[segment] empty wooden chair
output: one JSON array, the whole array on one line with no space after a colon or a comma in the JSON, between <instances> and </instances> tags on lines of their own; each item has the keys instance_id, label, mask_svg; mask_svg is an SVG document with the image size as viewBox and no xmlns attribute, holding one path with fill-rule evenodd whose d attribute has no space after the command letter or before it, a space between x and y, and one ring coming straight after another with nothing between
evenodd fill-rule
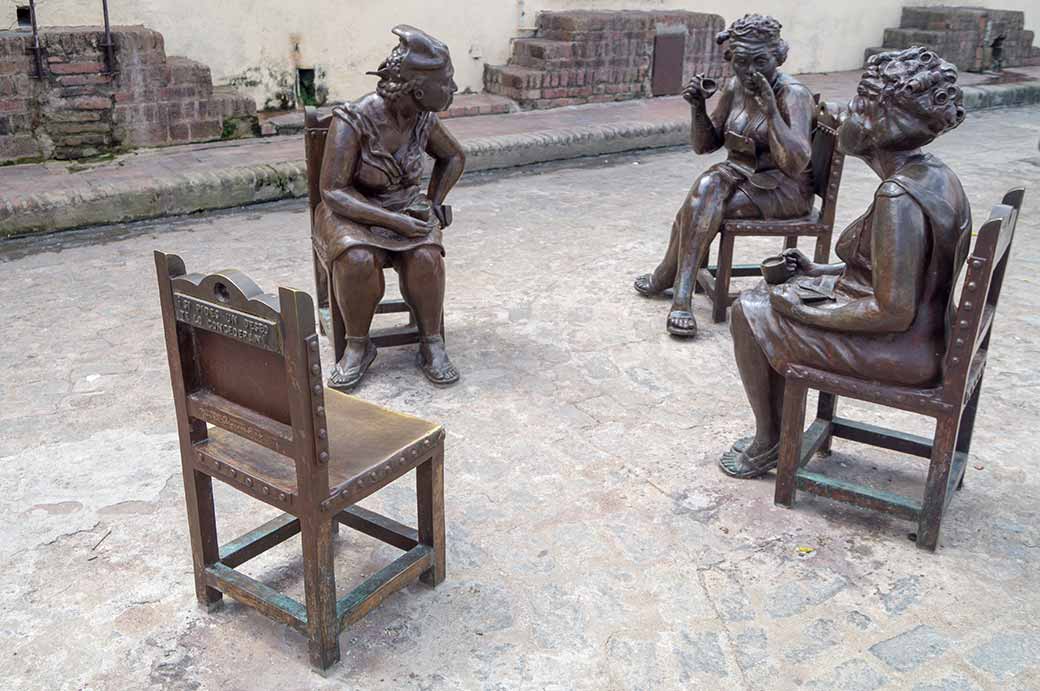
<instances>
[{"instance_id":1,"label":"empty wooden chair","mask_svg":"<svg viewBox=\"0 0 1040 691\"><path fill-rule=\"evenodd\" d=\"M944 361L942 382L933 388L915 388L868 381L792 364L786 371L779 460L774 502L791 508L797 489L918 522L916 546L934 551L937 547L943 514L953 494L951 488L961 488L968 458L993 321L1004 278L1024 191L1019 188L1008 193L979 232L973 251L966 263L967 270ZM919 500L828 478L805 468L816 452L829 450L832 438L841 438L931 459L923 497ZM834 416L838 395L935 417L936 429L932 440ZM809 388L820 391L816 420L804 431L806 395Z\"/></svg>"},{"instance_id":2,"label":"empty wooden chair","mask_svg":"<svg viewBox=\"0 0 1040 691\"><path fill-rule=\"evenodd\" d=\"M733 266L734 241L738 237L778 236L785 238L784 248L795 248L799 237L816 237L814 262L828 263L834 225L837 200L844 163L844 156L837 147L837 119L817 95L818 107L812 140L811 163L814 193L821 198L821 205L804 218L784 220L754 219L724 220L719 232L719 245L717 265L707 266L707 255L697 275L696 292L704 292L713 303L713 322L726 322L727 310L740 292L730 292L731 277L761 276L760 264Z\"/></svg>"},{"instance_id":3,"label":"empty wooden chair","mask_svg":"<svg viewBox=\"0 0 1040 691\"><path fill-rule=\"evenodd\" d=\"M437 424L387 410L323 386L312 300L305 292L281 288L277 296L265 293L245 275L234 270L208 275L187 273L179 256L154 253L179 434L197 597L203 606L218 604L225 593L308 636L312 665L323 671L339 659L338 634L343 627L357 620L393 592L418 579L435 586L445 578L443 496L444 429ZM333 564L332 534L337 521L404 550L403 555L357 588L337 600ZM237 571L235 567L299 533L302 537L305 603L300 603ZM218 545L212 489L212 477L283 511L282 515L222 546ZM413 469L417 470L417 531L357 506L357 502Z\"/></svg>"}]
</instances>

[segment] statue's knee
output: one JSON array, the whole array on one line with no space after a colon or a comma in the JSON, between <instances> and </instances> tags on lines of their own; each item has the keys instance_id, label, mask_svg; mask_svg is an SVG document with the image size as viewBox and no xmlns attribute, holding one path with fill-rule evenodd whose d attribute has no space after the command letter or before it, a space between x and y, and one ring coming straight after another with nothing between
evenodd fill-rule
<instances>
[{"instance_id":1,"label":"statue's knee","mask_svg":"<svg viewBox=\"0 0 1040 691\"><path fill-rule=\"evenodd\" d=\"M694 187L694 197L702 197L712 192L722 184L722 177L717 173L713 172L709 172L700 177Z\"/></svg>"},{"instance_id":2,"label":"statue's knee","mask_svg":"<svg viewBox=\"0 0 1040 691\"><path fill-rule=\"evenodd\" d=\"M742 304L742 300L738 298L733 303L730 309L730 332L734 339L740 338L747 332L749 328L743 308Z\"/></svg>"},{"instance_id":3,"label":"statue's knee","mask_svg":"<svg viewBox=\"0 0 1040 691\"><path fill-rule=\"evenodd\" d=\"M428 270L435 270L441 267L443 263L443 257L439 248L431 246L422 246L415 249L410 253L409 260L409 264L417 268Z\"/></svg>"},{"instance_id":4,"label":"statue's knee","mask_svg":"<svg viewBox=\"0 0 1040 691\"><path fill-rule=\"evenodd\" d=\"M343 273L354 276L367 275L379 269L376 259L372 251L368 249L360 247L356 247L348 250L336 261L336 267Z\"/></svg>"}]
</instances>

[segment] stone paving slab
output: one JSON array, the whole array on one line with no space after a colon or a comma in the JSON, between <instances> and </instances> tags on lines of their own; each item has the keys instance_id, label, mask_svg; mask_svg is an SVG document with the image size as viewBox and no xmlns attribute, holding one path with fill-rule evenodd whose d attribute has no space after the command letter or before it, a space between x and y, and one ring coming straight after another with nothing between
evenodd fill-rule
<instances>
[{"instance_id":1,"label":"stone paving slab","mask_svg":"<svg viewBox=\"0 0 1040 691\"><path fill-rule=\"evenodd\" d=\"M694 177L715 159L677 151L614 156L468 177L452 195L456 221L447 234L447 340L463 379L452 389L434 389L416 370L413 347L382 349L358 395L391 408L441 422L446 426L447 580L435 590L419 585L398 592L340 637L344 660L324 679L310 672L303 637L233 602L211 615L196 610L175 425L150 253L156 248L180 253L191 271L241 267L267 288L312 285L306 203L294 200L201 216L0 242L0 302L4 308L0 385L0 686L6 689L390 690L645 689L1024 691L1040 688L1040 535L1036 421L1040 415L1040 323L1036 309L1040 255L1040 107L976 113L929 149L961 175L978 226L1007 187L1029 186L996 323L965 486L950 505L938 554L921 552L907 539L910 523L802 495L792 511L773 506L773 478L733 481L714 467L718 456L751 425L725 325L712 324L706 299L693 302L702 333L694 342L678 342L663 333L667 302L642 298L630 289L633 276L651 268L663 250L672 219ZM839 441L820 471L894 492L920 492L927 466L920 460ZM344 529L336 542L338 586L343 590L395 558L397 551ZM297 538L246 566L246 572L294 598L303 596ZM271 518L274 511L216 482L219 532L225 541ZM838 206L838 223L847 224L867 207L878 181L860 162L849 160ZM918 434L932 432L924 418L842 400L842 414ZM364 505L408 523L415 517L414 485L396 482ZM737 260L754 260L777 251L775 238L738 244ZM332 355L323 339L321 357L327 373Z\"/></svg>"},{"instance_id":2,"label":"stone paving slab","mask_svg":"<svg viewBox=\"0 0 1040 691\"><path fill-rule=\"evenodd\" d=\"M0 237L183 214L306 195L302 135L141 150L92 167L56 162L0 168ZM473 172L595 155L685 144L689 135L689 106L677 96L540 111L458 118L446 121L446 126L461 140L468 156L467 170ZM1040 100L1040 67L1016 68L1020 82L993 85L993 75L962 74L968 108L1035 102ZM853 92L861 71L800 75L802 80L825 99L847 99Z\"/></svg>"}]
</instances>

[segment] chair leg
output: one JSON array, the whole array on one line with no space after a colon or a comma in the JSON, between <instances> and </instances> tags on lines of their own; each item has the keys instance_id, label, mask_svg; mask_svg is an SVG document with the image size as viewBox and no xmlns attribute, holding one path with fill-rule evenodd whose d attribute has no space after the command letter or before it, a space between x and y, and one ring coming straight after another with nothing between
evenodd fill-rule
<instances>
[{"instance_id":1,"label":"chair leg","mask_svg":"<svg viewBox=\"0 0 1040 691\"><path fill-rule=\"evenodd\" d=\"M817 236L814 255L814 262L824 264L829 263L830 249L832 237L832 232Z\"/></svg>"},{"instance_id":2,"label":"chair leg","mask_svg":"<svg viewBox=\"0 0 1040 691\"><path fill-rule=\"evenodd\" d=\"M200 606L210 611L222 603L222 592L207 586L205 580L205 571L206 567L219 561L219 551L211 477L185 465L183 471L186 504L193 561L197 599Z\"/></svg>"},{"instance_id":3,"label":"chair leg","mask_svg":"<svg viewBox=\"0 0 1040 691\"><path fill-rule=\"evenodd\" d=\"M727 312L729 305L729 287L732 270L732 264L734 244L734 236L727 233L721 233L720 241L713 307L713 322L718 323L725 322L727 318Z\"/></svg>"},{"instance_id":4,"label":"chair leg","mask_svg":"<svg viewBox=\"0 0 1040 691\"><path fill-rule=\"evenodd\" d=\"M433 457L416 468L417 490L418 534L420 543L431 547L434 559L432 567L422 574L420 578L423 582L434 587L445 579L445 537L443 491L443 466L444 452L442 444Z\"/></svg>"},{"instance_id":5,"label":"chair leg","mask_svg":"<svg viewBox=\"0 0 1040 691\"><path fill-rule=\"evenodd\" d=\"M316 251L312 247L312 255L313 267L315 279L316 293L315 297L317 308L320 309L329 307L329 295L328 290L329 278L324 266L319 257ZM326 335L324 321L319 318L318 323L319 329L322 335Z\"/></svg>"},{"instance_id":6,"label":"chair leg","mask_svg":"<svg viewBox=\"0 0 1040 691\"><path fill-rule=\"evenodd\" d=\"M786 379L785 385L780 435L780 454L775 485L774 503L790 508L793 504L796 492L796 476L798 472L804 434L805 410L808 387L800 381Z\"/></svg>"},{"instance_id":7,"label":"chair leg","mask_svg":"<svg viewBox=\"0 0 1040 691\"><path fill-rule=\"evenodd\" d=\"M955 413L941 417L937 421L929 470L924 493L924 499L921 513L918 523L917 539L916 543L919 548L935 551L939 540L941 523L946 504L946 498L950 488L950 471L957 442L957 433L959 425L959 414Z\"/></svg>"},{"instance_id":8,"label":"chair leg","mask_svg":"<svg viewBox=\"0 0 1040 691\"><path fill-rule=\"evenodd\" d=\"M332 547L332 523L335 519L322 515L316 509L311 515L301 516L301 532L303 553L305 598L306 602L310 661L317 670L324 671L341 659L338 639L339 625L336 613L336 593Z\"/></svg>"},{"instance_id":9,"label":"chair leg","mask_svg":"<svg viewBox=\"0 0 1040 691\"><path fill-rule=\"evenodd\" d=\"M784 249L792 249L797 248L798 244L798 235L790 235L785 237L784 245Z\"/></svg>"},{"instance_id":10,"label":"chair leg","mask_svg":"<svg viewBox=\"0 0 1040 691\"><path fill-rule=\"evenodd\" d=\"M829 421L833 421L836 412L837 396L831 393L820 391L819 394L817 410L817 418ZM833 437L833 434L829 434L819 449L819 454L825 456L830 456Z\"/></svg>"},{"instance_id":11,"label":"chair leg","mask_svg":"<svg viewBox=\"0 0 1040 691\"><path fill-rule=\"evenodd\" d=\"M697 268L697 272L695 273L694 288L694 294L701 294L705 293L705 289L697 279L700 274L700 271L705 269L709 266L710 252L710 246L704 250L702 258Z\"/></svg>"},{"instance_id":12,"label":"chair leg","mask_svg":"<svg viewBox=\"0 0 1040 691\"><path fill-rule=\"evenodd\" d=\"M978 404L984 373L979 379L971 396L963 411L959 428L956 449L960 453L969 454L970 450ZM964 470L958 480L956 490L962 489L967 466L966 462Z\"/></svg>"},{"instance_id":13,"label":"chair leg","mask_svg":"<svg viewBox=\"0 0 1040 691\"><path fill-rule=\"evenodd\" d=\"M332 280L331 271L330 266L327 273L328 287L328 298L330 313L330 321L333 333L329 335L333 348L335 362L338 362L344 355L346 343L346 339L345 324L343 320L342 313L338 304L335 287Z\"/></svg>"}]
</instances>

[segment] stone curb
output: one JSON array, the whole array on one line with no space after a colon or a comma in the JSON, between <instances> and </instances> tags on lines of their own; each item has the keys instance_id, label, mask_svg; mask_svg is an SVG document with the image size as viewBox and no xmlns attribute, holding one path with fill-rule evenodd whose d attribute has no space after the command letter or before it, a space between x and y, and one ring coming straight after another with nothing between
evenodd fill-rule
<instances>
[{"instance_id":1,"label":"stone curb","mask_svg":"<svg viewBox=\"0 0 1040 691\"><path fill-rule=\"evenodd\" d=\"M307 192L305 162L301 160L187 173L164 180L162 185L146 182L98 186L85 195L79 192L45 192L0 205L0 237L37 233L173 216L304 196ZM463 142L468 157L467 172L483 171L590 156L683 145L688 138L688 121L672 121L663 123L632 122L473 139ZM1030 83L964 87L965 106L969 110L1040 103L1040 84Z\"/></svg>"}]
</instances>

